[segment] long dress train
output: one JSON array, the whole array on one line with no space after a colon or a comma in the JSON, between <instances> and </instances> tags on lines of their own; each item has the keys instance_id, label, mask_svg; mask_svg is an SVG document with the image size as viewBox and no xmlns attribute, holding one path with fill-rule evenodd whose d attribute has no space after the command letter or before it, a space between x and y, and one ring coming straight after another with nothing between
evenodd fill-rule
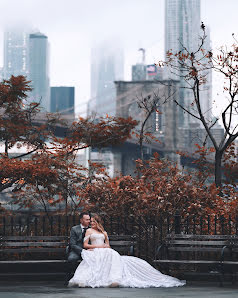
<instances>
[{"instance_id":1,"label":"long dress train","mask_svg":"<svg viewBox=\"0 0 238 298\"><path fill-rule=\"evenodd\" d=\"M157 270L148 263L140 258L129 256L122 256L117 252L110 248L96 248L92 250L82 250L82 261L77 268L74 275L69 282L69 286L88 287L108 287L117 285L120 287L144 288L151 287L176 287L185 285L185 281L181 281L176 278L163 274ZM100 245L104 243L105 238L104 234L93 233L89 237L92 245Z\"/></svg>"}]
</instances>

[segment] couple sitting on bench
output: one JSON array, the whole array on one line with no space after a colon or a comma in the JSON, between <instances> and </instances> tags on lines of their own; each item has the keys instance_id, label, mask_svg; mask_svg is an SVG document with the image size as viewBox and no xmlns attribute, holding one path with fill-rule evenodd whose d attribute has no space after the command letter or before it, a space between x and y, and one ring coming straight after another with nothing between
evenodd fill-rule
<instances>
[{"instance_id":1,"label":"couple sitting on bench","mask_svg":"<svg viewBox=\"0 0 238 298\"><path fill-rule=\"evenodd\" d=\"M70 237L70 248L68 256L68 261L75 264L80 260L82 260L78 266L73 276L70 280L68 286L87 287L133 287L137 288L158 287L170 287L183 286L185 282L161 273L145 261L139 258L131 256L122 256L117 252L110 248L109 239L107 233L104 229L100 217L96 215L91 216L85 212L80 214L80 225L72 227ZM89 229L89 223L91 227Z\"/></svg>"}]
</instances>

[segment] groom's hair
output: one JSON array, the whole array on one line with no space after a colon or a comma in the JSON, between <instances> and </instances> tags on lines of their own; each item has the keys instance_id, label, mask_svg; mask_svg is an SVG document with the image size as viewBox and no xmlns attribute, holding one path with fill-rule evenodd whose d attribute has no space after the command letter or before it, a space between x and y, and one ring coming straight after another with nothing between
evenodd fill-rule
<instances>
[{"instance_id":1,"label":"groom's hair","mask_svg":"<svg viewBox=\"0 0 238 298\"><path fill-rule=\"evenodd\" d=\"M82 219L84 215L89 215L91 217L89 213L90 212L82 212L81 214L80 212L79 219Z\"/></svg>"}]
</instances>

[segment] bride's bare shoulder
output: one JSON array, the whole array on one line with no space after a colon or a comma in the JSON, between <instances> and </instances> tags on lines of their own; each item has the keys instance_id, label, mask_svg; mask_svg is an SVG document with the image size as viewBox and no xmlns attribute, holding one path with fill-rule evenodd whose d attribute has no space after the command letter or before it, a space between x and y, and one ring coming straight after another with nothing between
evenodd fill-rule
<instances>
[{"instance_id":1,"label":"bride's bare shoulder","mask_svg":"<svg viewBox=\"0 0 238 298\"><path fill-rule=\"evenodd\" d=\"M91 234L93 230L92 228L88 228L86 232L87 235Z\"/></svg>"}]
</instances>

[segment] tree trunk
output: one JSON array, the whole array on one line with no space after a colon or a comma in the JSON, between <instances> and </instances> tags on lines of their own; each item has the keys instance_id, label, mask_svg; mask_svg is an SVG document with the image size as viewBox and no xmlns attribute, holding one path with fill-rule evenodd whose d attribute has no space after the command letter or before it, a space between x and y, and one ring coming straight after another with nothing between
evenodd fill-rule
<instances>
[{"instance_id":1,"label":"tree trunk","mask_svg":"<svg viewBox=\"0 0 238 298\"><path fill-rule=\"evenodd\" d=\"M215 154L215 183L217 187L221 187L222 185L222 165L221 167L222 162L222 158L223 152L222 152L218 150L217 150Z\"/></svg>"},{"instance_id":2,"label":"tree trunk","mask_svg":"<svg viewBox=\"0 0 238 298\"><path fill-rule=\"evenodd\" d=\"M144 160L143 147L142 143L138 146L140 146L140 159L143 161Z\"/></svg>"}]
</instances>

